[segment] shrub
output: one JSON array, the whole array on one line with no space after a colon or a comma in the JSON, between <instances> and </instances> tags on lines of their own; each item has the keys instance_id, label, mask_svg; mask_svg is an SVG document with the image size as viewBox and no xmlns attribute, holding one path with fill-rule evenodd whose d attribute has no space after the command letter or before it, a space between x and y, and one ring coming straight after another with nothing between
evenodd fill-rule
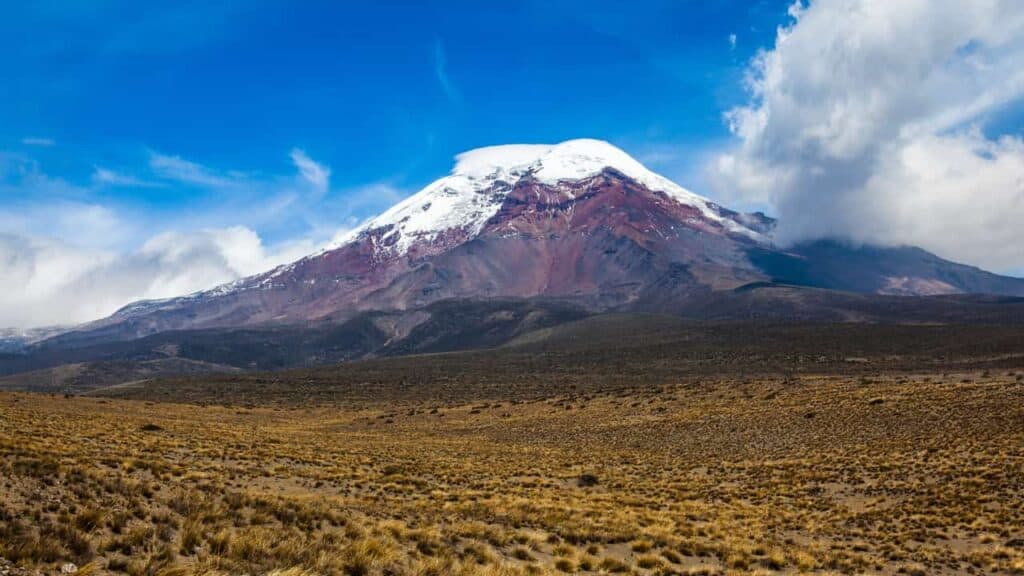
<instances>
[{"instance_id":1,"label":"shrub","mask_svg":"<svg viewBox=\"0 0 1024 576\"><path fill-rule=\"evenodd\" d=\"M603 558L598 567L605 572L614 573L624 573L630 571L630 567L622 561L609 557Z\"/></svg>"},{"instance_id":2,"label":"shrub","mask_svg":"<svg viewBox=\"0 0 1024 576\"><path fill-rule=\"evenodd\" d=\"M512 551L512 556L517 559L525 561L532 561L533 557L530 551L526 547L522 546L516 546Z\"/></svg>"},{"instance_id":3,"label":"shrub","mask_svg":"<svg viewBox=\"0 0 1024 576\"><path fill-rule=\"evenodd\" d=\"M570 560L566 558L559 558L555 563L555 568L562 572L571 573L575 571L576 567L574 563Z\"/></svg>"}]
</instances>

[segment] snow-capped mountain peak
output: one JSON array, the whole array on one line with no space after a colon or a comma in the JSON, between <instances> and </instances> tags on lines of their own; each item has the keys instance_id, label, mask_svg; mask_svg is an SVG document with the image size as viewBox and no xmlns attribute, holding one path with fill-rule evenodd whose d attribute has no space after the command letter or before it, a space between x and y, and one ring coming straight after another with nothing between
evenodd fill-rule
<instances>
[{"instance_id":1,"label":"snow-capped mountain peak","mask_svg":"<svg viewBox=\"0 0 1024 576\"><path fill-rule=\"evenodd\" d=\"M481 180L529 174L542 183L553 185L566 180L578 180L595 175L605 168L612 168L641 183L653 190L680 192L688 199L705 200L685 190L667 179L652 172L622 150L605 141L590 139L575 139L552 145L504 145L481 148L458 154L453 174Z\"/></svg>"},{"instance_id":2,"label":"snow-capped mountain peak","mask_svg":"<svg viewBox=\"0 0 1024 576\"><path fill-rule=\"evenodd\" d=\"M572 140L559 144L485 147L458 155L452 172L359 227L334 246L287 265L202 292L166 300L135 303L84 328L103 337L136 338L159 331L348 319L363 311L415 310L444 299L557 298L602 310L626 307L642 310L693 304L711 293L791 277L839 289L878 292L991 291L1021 295L1024 281L1000 278L914 253L893 250L856 253L845 248L805 247L794 253L777 249L769 240L774 221L762 214L743 214L723 208L651 171L617 147L597 140ZM846 265L865 270L867 281L850 281ZM948 280L962 275L966 280L954 285Z\"/></svg>"},{"instance_id":3,"label":"snow-capped mountain peak","mask_svg":"<svg viewBox=\"0 0 1024 576\"><path fill-rule=\"evenodd\" d=\"M607 168L613 169L653 191L662 192L674 200L697 209L709 220L721 223L730 231L758 238L758 233L733 220L724 218L710 201L649 170L622 150L607 142L593 139L575 139L552 145L503 145L480 148L459 154L452 172L378 216L369 220L328 248L334 249L355 240L370 231L391 227L382 240L383 249L393 254L403 254L414 244L432 240L446 231L458 229L469 237L477 235L488 220L498 212L506 194L517 181L528 176L541 183L551 186L585 179L596 175Z\"/></svg>"}]
</instances>

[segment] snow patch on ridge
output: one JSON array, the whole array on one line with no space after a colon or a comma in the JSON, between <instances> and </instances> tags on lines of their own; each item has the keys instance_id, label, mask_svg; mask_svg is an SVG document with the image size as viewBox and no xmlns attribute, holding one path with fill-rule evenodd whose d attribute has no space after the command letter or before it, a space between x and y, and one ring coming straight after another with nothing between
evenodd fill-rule
<instances>
[{"instance_id":1,"label":"snow patch on ridge","mask_svg":"<svg viewBox=\"0 0 1024 576\"><path fill-rule=\"evenodd\" d=\"M761 234L731 219L724 218L710 201L649 170L622 150L604 141L589 139L576 139L553 145L504 145L481 148L459 154L451 174L432 183L419 192L365 223L325 249L332 250L353 241L365 232L390 226L382 242L388 252L401 255L417 242L434 240L439 234L452 229L464 230L470 237L477 235L489 219L497 213L504 199L504 194L493 190L496 183L504 182L510 186L527 175L547 185L554 185L566 181L577 181L596 175L606 168L612 168L651 190L662 192L680 203L695 207L708 219L724 226L727 230L754 238L762 238Z\"/></svg>"}]
</instances>

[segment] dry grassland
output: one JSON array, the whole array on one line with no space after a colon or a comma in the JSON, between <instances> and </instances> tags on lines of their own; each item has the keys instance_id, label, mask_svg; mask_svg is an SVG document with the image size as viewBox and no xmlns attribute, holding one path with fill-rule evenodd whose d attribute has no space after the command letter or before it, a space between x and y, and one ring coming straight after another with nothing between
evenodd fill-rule
<instances>
[{"instance_id":1,"label":"dry grassland","mask_svg":"<svg viewBox=\"0 0 1024 576\"><path fill-rule=\"evenodd\" d=\"M638 574L830 573L977 574L1024 573L1024 372L1002 370L982 373L704 380L650 388L555 393L539 398L457 402L415 401L382 405L249 408L9 393L0 398L0 571L53 573L71 561L81 574L302 573L369 575L609 573Z\"/></svg>"}]
</instances>

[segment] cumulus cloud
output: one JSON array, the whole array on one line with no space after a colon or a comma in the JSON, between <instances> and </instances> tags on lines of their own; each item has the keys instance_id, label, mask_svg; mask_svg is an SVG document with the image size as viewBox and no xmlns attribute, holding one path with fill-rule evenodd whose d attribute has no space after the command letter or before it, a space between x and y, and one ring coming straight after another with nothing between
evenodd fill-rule
<instances>
[{"instance_id":1,"label":"cumulus cloud","mask_svg":"<svg viewBox=\"0 0 1024 576\"><path fill-rule=\"evenodd\" d=\"M147 165L128 172L95 166L86 184L77 184L46 174L32 158L0 152L0 237L0 284L5 288L0 303L0 328L28 328L51 325L69 325L101 318L136 300L178 296L209 288L297 260L337 240L359 222L356 215L394 201L403 194L383 182L340 191L328 197L331 170L297 148L289 154L296 172L261 176L245 172L217 169L173 155L149 153ZM154 188L194 187L212 193L200 204L172 215L147 213L144 208L100 202L108 188ZM256 229L278 239L269 245Z\"/></svg>"},{"instance_id":2,"label":"cumulus cloud","mask_svg":"<svg viewBox=\"0 0 1024 576\"><path fill-rule=\"evenodd\" d=\"M150 238L138 249L128 253L78 247L56 239L0 233L0 283L6 287L0 310L0 326L22 328L50 325L79 323L109 315L127 303L141 299L166 298L209 288L292 261L316 249L316 242L304 240L267 248L254 231L242 226L220 229L210 229L187 233L165 232Z\"/></svg>"},{"instance_id":3,"label":"cumulus cloud","mask_svg":"<svg viewBox=\"0 0 1024 576\"><path fill-rule=\"evenodd\" d=\"M1024 96L1024 5L1014 0L816 0L808 5L798 2L791 9L792 22L779 30L774 48L761 53L749 68L750 103L726 114L730 127L740 143L713 161L710 175L724 198L772 205L780 219L777 239L783 243L830 236L858 242L918 245L949 258L1000 270L1020 269L1024 253L1024 141L1018 136L986 137L981 130L990 116Z\"/></svg>"},{"instance_id":4,"label":"cumulus cloud","mask_svg":"<svg viewBox=\"0 0 1024 576\"><path fill-rule=\"evenodd\" d=\"M91 249L108 249L128 240L135 232L133 223L124 221L116 216L113 210L100 204L71 201L57 200L44 203L17 203L0 211L0 230L4 233L32 237L47 237Z\"/></svg>"}]
</instances>

